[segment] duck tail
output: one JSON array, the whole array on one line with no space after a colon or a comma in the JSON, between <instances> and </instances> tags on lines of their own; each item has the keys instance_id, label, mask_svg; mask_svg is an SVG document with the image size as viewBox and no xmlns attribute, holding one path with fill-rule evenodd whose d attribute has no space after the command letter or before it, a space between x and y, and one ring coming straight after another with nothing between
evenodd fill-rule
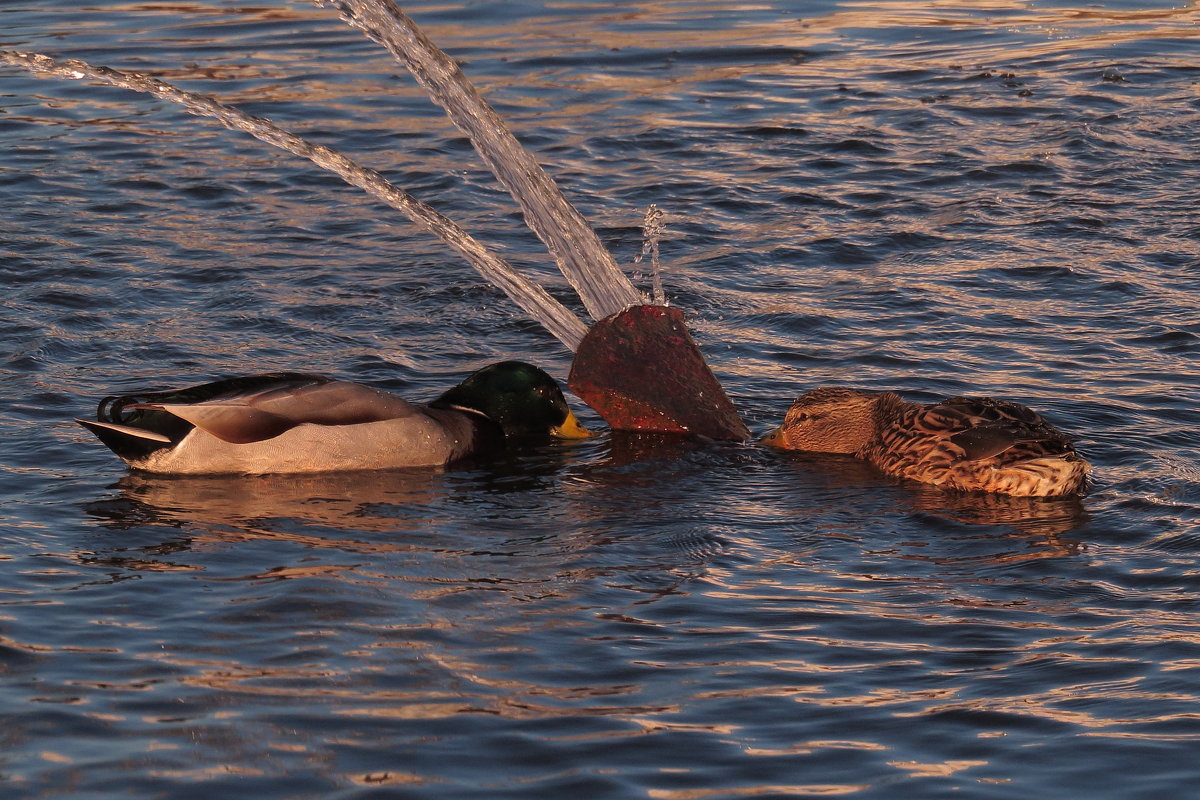
<instances>
[{"instance_id":1,"label":"duck tail","mask_svg":"<svg viewBox=\"0 0 1200 800\"><path fill-rule=\"evenodd\" d=\"M76 419L77 422L97 436L100 441L122 459L130 463L143 460L156 451L174 446L176 442L167 436L148 429L135 427L111 422Z\"/></svg>"}]
</instances>

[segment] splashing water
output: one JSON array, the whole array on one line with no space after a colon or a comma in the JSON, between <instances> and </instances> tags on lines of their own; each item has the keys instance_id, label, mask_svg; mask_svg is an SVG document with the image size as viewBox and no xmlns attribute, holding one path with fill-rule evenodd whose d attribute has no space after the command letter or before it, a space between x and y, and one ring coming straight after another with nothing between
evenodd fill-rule
<instances>
[{"instance_id":1,"label":"splashing water","mask_svg":"<svg viewBox=\"0 0 1200 800\"><path fill-rule=\"evenodd\" d=\"M451 220L390 182L377 172L363 167L339 152L310 142L283 129L268 120L253 116L218 101L213 97L182 90L166 82L143 75L95 66L76 59L56 60L45 55L0 49L0 63L21 67L37 75L76 79L89 79L129 90L146 93L180 104L190 113L213 118L228 128L247 133L263 141L308 159L395 208L437 236L457 251L484 277L507 294L517 304L573 351L588 330L578 317L552 297L539 285L528 279Z\"/></svg>"},{"instance_id":2,"label":"splashing water","mask_svg":"<svg viewBox=\"0 0 1200 800\"><path fill-rule=\"evenodd\" d=\"M334 7L345 21L385 47L410 72L459 129L466 134L485 163L522 208L527 224L542 240L589 313L598 321L611 319L646 302L587 223L455 64L390 0L322 0L318 4ZM37 74L76 78L81 76L178 102L194 114L213 117L223 124L307 158L406 213L462 253L485 278L505 291L517 304L575 352L590 334L586 325L547 292L489 252L455 224L382 178L333 150L311 144L264 119L253 117L206 96L193 94L154 79L71 60L59 62L42 55L0 50L0 62L21 66ZM718 401L720 417L730 422L711 436L745 440L749 435L691 337L687 335L680 316L669 337L653 326L636 331L635 342L593 336L595 348L609 353L654 353L654 376L679 395L670 404L686 418L669 429L687 432L708 428L711 401ZM658 246L664 215L652 204L645 216L644 233L651 257L653 286L650 304L666 306L660 271ZM662 430L657 424L626 414L626 406L616 406L613 415L601 414L613 429ZM586 368L572 373L580 381L597 376L598 399L605 399L613 369L593 377ZM647 401L653 408L668 398L655 391ZM688 364L693 374L677 375L682 364ZM626 321L662 320L634 315Z\"/></svg>"},{"instance_id":3,"label":"splashing water","mask_svg":"<svg viewBox=\"0 0 1200 800\"><path fill-rule=\"evenodd\" d=\"M346 23L363 31L366 35L386 48L414 77L459 129L467 135L477 152L523 210L526 223L549 249L560 269L594 318L599 320L641 301L636 291L592 229L527 150L515 138L502 119L480 95L453 60L428 39L420 29L389 0L320 0L319 4L335 7Z\"/></svg>"},{"instance_id":4,"label":"splashing water","mask_svg":"<svg viewBox=\"0 0 1200 800\"><path fill-rule=\"evenodd\" d=\"M528 225L548 247L558 266L594 318L602 319L642 300L588 224L448 56L433 44L390 0L321 0L318 4L334 7L345 21L388 49L413 75L458 128L468 135L480 156L522 208ZM70 60L58 62L45 55L0 50L0 62L22 67L36 74L78 79L92 79L180 103L191 113L213 117L225 125L309 159L408 215L462 254L487 279L506 293L574 352L587 327L534 282L530 282L472 238L465 230L375 173L332 150L312 144L264 119L253 117L206 96L191 93L155 79Z\"/></svg>"},{"instance_id":5,"label":"splashing water","mask_svg":"<svg viewBox=\"0 0 1200 800\"><path fill-rule=\"evenodd\" d=\"M660 257L660 241L666 225L666 213L655 204L649 204L643 219L643 246L641 252L634 259L634 264L641 264L649 254L650 258L651 292L648 301L654 305L668 305L662 281ZM639 269L634 272L635 280L642 280L643 272Z\"/></svg>"}]
</instances>

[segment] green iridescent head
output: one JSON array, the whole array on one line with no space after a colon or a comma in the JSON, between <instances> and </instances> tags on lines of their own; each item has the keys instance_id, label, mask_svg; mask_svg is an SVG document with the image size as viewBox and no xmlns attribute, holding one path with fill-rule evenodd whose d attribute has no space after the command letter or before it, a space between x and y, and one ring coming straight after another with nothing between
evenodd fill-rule
<instances>
[{"instance_id":1,"label":"green iridescent head","mask_svg":"<svg viewBox=\"0 0 1200 800\"><path fill-rule=\"evenodd\" d=\"M507 437L538 435L565 438L585 438L592 435L582 427L571 411L558 384L546 372L535 366L521 361L504 361L478 370L458 385L448 390L429 406L436 408L457 408L481 413L498 425Z\"/></svg>"}]
</instances>

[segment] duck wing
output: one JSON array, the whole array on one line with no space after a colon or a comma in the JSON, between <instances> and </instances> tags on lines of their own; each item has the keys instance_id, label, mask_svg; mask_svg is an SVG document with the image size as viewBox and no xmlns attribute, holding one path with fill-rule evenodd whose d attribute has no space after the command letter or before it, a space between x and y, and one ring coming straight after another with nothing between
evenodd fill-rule
<instances>
[{"instance_id":1,"label":"duck wing","mask_svg":"<svg viewBox=\"0 0 1200 800\"><path fill-rule=\"evenodd\" d=\"M963 459L973 461L992 458L1019 445L1053 441L1054 437L1047 436L1033 432L1024 426L1007 423L985 423L949 436L949 440L963 450Z\"/></svg>"},{"instance_id":2,"label":"duck wing","mask_svg":"<svg viewBox=\"0 0 1200 800\"><path fill-rule=\"evenodd\" d=\"M972 397L956 396L940 402L932 408L945 409L969 420L975 424L994 422L1012 422L1034 427L1040 426L1053 430L1047 421L1031 409L1018 403L986 397Z\"/></svg>"},{"instance_id":3,"label":"duck wing","mask_svg":"<svg viewBox=\"0 0 1200 800\"><path fill-rule=\"evenodd\" d=\"M155 412L164 413L197 427L226 442L244 444L270 439L298 425L309 424L329 426L349 425L395 419L422 413L421 409L397 396L356 383L297 373L282 373L231 379L186 389L118 398L110 404L109 415L122 418L129 413L128 424L137 426L140 415L152 420Z\"/></svg>"},{"instance_id":4,"label":"duck wing","mask_svg":"<svg viewBox=\"0 0 1200 800\"><path fill-rule=\"evenodd\" d=\"M963 459L973 461L990 459L1019 446L1024 456L1063 454L1074 452L1071 440L1030 409L1017 403L986 398L954 397L926 409L922 415L925 426L939 430L942 435L963 451Z\"/></svg>"}]
</instances>

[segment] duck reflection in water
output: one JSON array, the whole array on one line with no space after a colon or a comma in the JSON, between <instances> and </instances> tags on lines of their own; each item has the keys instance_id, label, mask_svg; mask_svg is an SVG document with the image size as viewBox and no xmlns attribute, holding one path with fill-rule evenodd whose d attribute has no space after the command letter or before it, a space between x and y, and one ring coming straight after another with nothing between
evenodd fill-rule
<instances>
[{"instance_id":1,"label":"duck reflection in water","mask_svg":"<svg viewBox=\"0 0 1200 800\"><path fill-rule=\"evenodd\" d=\"M886 494L886 502L928 519L931 525L947 530L957 526L994 526L1016 530L1021 534L1045 539L1044 555L1064 555L1078 550L1078 544L1060 541L1058 537L1084 524L1088 518L1081 499L1078 495L1063 497L1020 497L995 493L960 491L887 475L868 462L842 454L789 452L788 466L801 474L800 480L809 485L826 487L823 495L828 496L833 489L844 490L861 499L865 489L872 498Z\"/></svg>"},{"instance_id":2,"label":"duck reflection in water","mask_svg":"<svg viewBox=\"0 0 1200 800\"><path fill-rule=\"evenodd\" d=\"M133 470L114 485L118 496L89 503L84 510L114 528L127 529L145 525L168 525L191 528L237 528L258 532L274 526L272 521L286 520L313 529L401 534L426 529L442 515L485 521L471 505L490 496L526 492L544 492L557 478L568 461L569 451L549 443L511 451L502 451L456 461L452 468L436 467L293 474L243 475L165 475Z\"/></svg>"},{"instance_id":3,"label":"duck reflection in water","mask_svg":"<svg viewBox=\"0 0 1200 800\"><path fill-rule=\"evenodd\" d=\"M643 507L631 507L631 491L626 483L601 484L580 477L579 451L547 445L526 455L507 454L441 468L302 475L232 476L167 476L135 471L121 478L112 497L87 504L85 512L115 534L89 546L79 559L128 573L203 570L208 580L275 580L333 575L345 581L399 580L401 584L436 584L436 591L472 588L553 591L592 572L624 576L649 596L666 596L702 572L719 547L703 527L682 525L661 498L647 497L644 505L671 524L644 523ZM232 544L242 555L230 562L220 557ZM588 445L588 453L599 454L604 448L603 440ZM629 531L631 517L639 532Z\"/></svg>"}]
</instances>

